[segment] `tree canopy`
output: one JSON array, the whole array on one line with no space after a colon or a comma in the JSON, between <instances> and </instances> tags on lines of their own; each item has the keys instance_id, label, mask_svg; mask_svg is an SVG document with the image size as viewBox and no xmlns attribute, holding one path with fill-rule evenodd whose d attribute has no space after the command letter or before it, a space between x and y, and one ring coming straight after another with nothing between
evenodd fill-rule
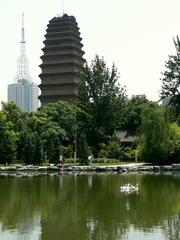
<instances>
[{"instance_id":1,"label":"tree canopy","mask_svg":"<svg viewBox=\"0 0 180 240\"><path fill-rule=\"evenodd\" d=\"M113 131L121 127L124 123L125 108L127 97L125 88L121 87L118 82L119 76L117 69L113 63L113 65L110 71L104 59L99 57L100 56L95 56L95 58L92 62L90 66L86 63L82 73L79 92L79 100L78 104L86 113L88 117L87 120L87 127L88 131L86 133L89 144L97 150L99 143L106 141L107 138L112 135Z\"/></svg>"},{"instance_id":2,"label":"tree canopy","mask_svg":"<svg viewBox=\"0 0 180 240\"><path fill-rule=\"evenodd\" d=\"M20 108L11 102L7 103L2 103L2 109L0 112L0 163L23 162L27 164L40 164L44 162L57 162L60 155L70 157L77 156L80 162L85 162L89 154L93 153L94 157L107 158L118 158L123 155L130 159L134 158L134 154L138 152L136 142L130 146L123 146L115 133L119 131L135 133L139 132L139 141L138 146L140 158L144 161L156 162L157 163L164 161L171 162L169 161L178 162L180 154L180 129L177 119L168 116L169 112L166 108L148 100L145 95L137 95L130 98L127 97L126 89L120 85L120 76L117 69L114 64L109 69L103 57L96 56L89 66L87 62L82 69L81 80L79 86L79 93L77 101L60 101L48 104L39 108L38 111L31 113L22 112ZM178 37L174 41L176 49L176 56L170 56L166 65L167 69L164 73L162 81L162 87L161 98L170 97L170 102L171 110L175 111L180 117L179 87L180 81L179 58L180 50L180 41Z\"/></svg>"},{"instance_id":3,"label":"tree canopy","mask_svg":"<svg viewBox=\"0 0 180 240\"><path fill-rule=\"evenodd\" d=\"M141 125L139 131L139 154L141 159L148 162L155 163L165 163L167 164L173 162L179 162L180 158L180 127L174 122L170 122L169 114L168 109L155 103L149 103L144 106L141 117Z\"/></svg>"},{"instance_id":4,"label":"tree canopy","mask_svg":"<svg viewBox=\"0 0 180 240\"><path fill-rule=\"evenodd\" d=\"M180 114L180 41L178 35L175 40L174 38L174 43L176 51L176 54L174 55L170 55L165 63L166 70L162 73L163 77L161 78L162 84L160 97L162 98L160 99L169 98L169 104L171 107L171 108L177 115Z\"/></svg>"}]
</instances>

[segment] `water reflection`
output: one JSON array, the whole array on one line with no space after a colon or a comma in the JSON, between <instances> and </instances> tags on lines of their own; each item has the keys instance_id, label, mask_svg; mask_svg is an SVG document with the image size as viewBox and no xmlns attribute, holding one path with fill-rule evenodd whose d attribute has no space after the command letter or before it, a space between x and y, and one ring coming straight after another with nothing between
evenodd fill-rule
<instances>
[{"instance_id":1,"label":"water reflection","mask_svg":"<svg viewBox=\"0 0 180 240\"><path fill-rule=\"evenodd\" d=\"M95 240L140 239L146 240L151 239L156 239L163 240L167 239L174 240L180 239L178 230L180 229L180 187L178 175L171 175L167 176L161 175L115 175L68 175L63 176L59 175L28 177L10 177L0 176L0 233L1 239L30 239L32 240L41 239L45 240L54 239L72 240L70 239ZM129 195L120 193L120 186L129 182L134 185L138 182L140 189L139 194L134 193Z\"/></svg>"},{"instance_id":2,"label":"water reflection","mask_svg":"<svg viewBox=\"0 0 180 240\"><path fill-rule=\"evenodd\" d=\"M37 217L29 221L24 222L20 224L19 225L18 223L16 228L7 228L9 229L3 227L2 224L1 222L0 224L0 233L1 239L12 240L17 240L21 239L32 240L30 239L36 240L40 239L41 232L40 217L41 216L37 216Z\"/></svg>"}]
</instances>

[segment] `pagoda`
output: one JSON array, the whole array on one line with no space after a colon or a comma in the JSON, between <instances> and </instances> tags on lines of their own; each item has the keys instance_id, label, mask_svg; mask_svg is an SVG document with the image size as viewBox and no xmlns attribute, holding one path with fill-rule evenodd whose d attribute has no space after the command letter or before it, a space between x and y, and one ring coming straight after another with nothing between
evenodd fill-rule
<instances>
[{"instance_id":1,"label":"pagoda","mask_svg":"<svg viewBox=\"0 0 180 240\"><path fill-rule=\"evenodd\" d=\"M60 100L68 101L76 98L78 94L78 87L80 79L80 74L82 66L84 62L83 56L85 52L82 50L83 44L81 43L82 37L81 39L78 25L74 16L69 16L65 14L61 17L55 17L49 21L46 32L44 44L46 46L42 49L43 55L41 56L42 62L40 66L42 72L39 76L41 80L41 84L39 86L41 90L41 94L39 97L42 105Z\"/></svg>"}]
</instances>

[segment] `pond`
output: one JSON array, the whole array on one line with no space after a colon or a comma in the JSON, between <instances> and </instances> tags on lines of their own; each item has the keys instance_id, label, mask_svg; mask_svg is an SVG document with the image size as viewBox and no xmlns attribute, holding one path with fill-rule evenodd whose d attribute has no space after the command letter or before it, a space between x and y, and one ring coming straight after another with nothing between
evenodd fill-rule
<instances>
[{"instance_id":1,"label":"pond","mask_svg":"<svg viewBox=\"0 0 180 240\"><path fill-rule=\"evenodd\" d=\"M90 174L84 175L64 175L54 174L35 176L31 175L25 177L20 175L14 176L0 175L0 240L19 240L23 239L28 240L54 240L58 239L67 240L131 240L180 240L180 173L156 175L134 174ZM139 183L139 191L129 194L121 192L119 187L127 183L134 184Z\"/></svg>"}]
</instances>

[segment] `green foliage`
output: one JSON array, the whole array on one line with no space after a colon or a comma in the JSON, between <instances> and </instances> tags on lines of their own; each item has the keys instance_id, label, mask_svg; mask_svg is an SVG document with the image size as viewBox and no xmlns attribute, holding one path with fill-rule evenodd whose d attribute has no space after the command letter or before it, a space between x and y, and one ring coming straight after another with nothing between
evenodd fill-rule
<instances>
[{"instance_id":1,"label":"green foliage","mask_svg":"<svg viewBox=\"0 0 180 240\"><path fill-rule=\"evenodd\" d=\"M23 143L27 144L23 144L22 151L22 156L23 160L27 163L28 159L30 159L31 163L38 164L42 163L45 159L45 155L49 161L52 162L57 162L59 158L60 146L61 141L65 138L65 134L64 130L60 128L57 124L57 123L51 121L51 120L46 114L38 113L32 113L27 121L26 130L25 128L26 133L22 132L22 137ZM32 150L28 153L26 146L30 148Z\"/></svg>"},{"instance_id":2,"label":"green foliage","mask_svg":"<svg viewBox=\"0 0 180 240\"><path fill-rule=\"evenodd\" d=\"M121 153L122 149L119 142L114 140L113 140L109 142L108 147L108 157L114 159L112 158L117 159L118 159Z\"/></svg>"},{"instance_id":3,"label":"green foliage","mask_svg":"<svg viewBox=\"0 0 180 240\"><path fill-rule=\"evenodd\" d=\"M68 144L70 145L66 146L62 146L61 144L60 149L61 154L64 158L64 159L68 158L71 159L73 158L73 145Z\"/></svg>"},{"instance_id":4,"label":"green foliage","mask_svg":"<svg viewBox=\"0 0 180 240\"><path fill-rule=\"evenodd\" d=\"M108 156L108 146L106 144L102 143L101 145L100 143L100 151L98 152L98 156L100 159L103 158L107 158Z\"/></svg>"},{"instance_id":5,"label":"green foliage","mask_svg":"<svg viewBox=\"0 0 180 240\"><path fill-rule=\"evenodd\" d=\"M73 102L60 101L42 106L36 113L24 113L12 102L6 103L2 103L2 109L0 113L0 163L10 163L14 161L22 161L27 164L40 164L49 161L57 164L60 155L66 158L73 158L76 145L77 156L81 163L86 163L88 155L92 153L96 158L97 156L104 161L107 159L118 159L122 156L125 159L134 159L135 151L132 147L122 147L117 140L112 137L115 131L126 129L135 133L139 127L140 136L138 150L140 158L144 161L159 163L166 162L179 162L180 154L180 129L178 125L180 122L180 100L179 96L180 76L179 66L180 46L179 37L174 41L177 53L176 56L170 56L166 65L167 71L165 71L162 81L162 87L161 98L170 97L170 105L176 114L169 117L166 110L158 105L147 100L144 95L138 95L128 99L126 94L126 90L118 84L119 74L115 66L109 70L104 59L96 56L90 66L86 63L83 69L80 83L78 100ZM172 122L176 120L177 124Z\"/></svg>"},{"instance_id":6,"label":"green foliage","mask_svg":"<svg viewBox=\"0 0 180 240\"><path fill-rule=\"evenodd\" d=\"M120 163L118 159L114 159L105 157L97 157L99 158L94 158L92 162L93 164L98 165L103 165L101 164L106 165L116 164L116 165Z\"/></svg>"},{"instance_id":7,"label":"green foliage","mask_svg":"<svg viewBox=\"0 0 180 240\"><path fill-rule=\"evenodd\" d=\"M180 128L177 124L177 122L176 124L175 122L170 124L170 134L168 150L169 150L169 157L172 163L173 162L180 162Z\"/></svg>"},{"instance_id":8,"label":"green foliage","mask_svg":"<svg viewBox=\"0 0 180 240\"><path fill-rule=\"evenodd\" d=\"M125 160L131 161L129 160L133 161L135 160L135 158L136 150L131 148L132 147L124 147L122 151L122 156L124 157L124 161Z\"/></svg>"},{"instance_id":9,"label":"green foliage","mask_svg":"<svg viewBox=\"0 0 180 240\"><path fill-rule=\"evenodd\" d=\"M3 163L8 163L8 164L17 159L17 152L19 136L19 131L17 130L20 130L22 126L24 116L20 109L13 103L12 102L10 103L2 103L2 110L0 113L0 137L1 135L0 142L0 162Z\"/></svg>"},{"instance_id":10,"label":"green foliage","mask_svg":"<svg viewBox=\"0 0 180 240\"><path fill-rule=\"evenodd\" d=\"M69 145L74 146L75 144L75 133L78 140L78 157L81 159L86 159L87 157L86 153L88 152L88 147L86 139L85 129L88 127L86 126L87 120L87 116L81 108L70 102L71 103L67 102L59 101L57 102L48 104L40 108L39 112L47 114L52 120L54 122L64 131L64 138L61 139L61 143L65 148ZM73 153L71 152L76 150L71 148L71 150L65 149L69 151L63 154L62 152L62 155L71 154L67 157L72 157Z\"/></svg>"},{"instance_id":11,"label":"green foliage","mask_svg":"<svg viewBox=\"0 0 180 240\"><path fill-rule=\"evenodd\" d=\"M171 108L177 115L180 114L180 94L179 90L180 86L180 41L178 35L176 39L174 39L174 43L176 50L176 55L173 55L169 56L169 57L165 64L166 69L163 73L163 78L161 79L162 83L161 94L161 99L168 98L170 99L169 104Z\"/></svg>"},{"instance_id":12,"label":"green foliage","mask_svg":"<svg viewBox=\"0 0 180 240\"><path fill-rule=\"evenodd\" d=\"M74 128L76 124L78 115L79 115L80 109L73 104L63 101L59 101L55 103L50 103L46 105L41 107L39 110L40 113L44 113L52 119L52 121L57 123L60 128L64 129L64 130L66 134L66 138L67 142L72 142L73 140L74 132Z\"/></svg>"},{"instance_id":13,"label":"green foliage","mask_svg":"<svg viewBox=\"0 0 180 240\"><path fill-rule=\"evenodd\" d=\"M0 142L0 163L10 163L14 160L16 160L16 154L17 146L18 134L13 130L13 126L12 123L7 120L7 117L5 113L4 112L0 112L0 137L1 135Z\"/></svg>"},{"instance_id":14,"label":"green foliage","mask_svg":"<svg viewBox=\"0 0 180 240\"><path fill-rule=\"evenodd\" d=\"M145 95L134 95L127 101L126 114L126 122L124 128L132 131L136 131L139 126L140 126L141 122L141 117L142 111L144 104L148 103L149 102Z\"/></svg>"},{"instance_id":15,"label":"green foliage","mask_svg":"<svg viewBox=\"0 0 180 240\"><path fill-rule=\"evenodd\" d=\"M6 116L8 122L11 122L13 125L13 129L16 131L21 131L22 128L26 117L27 117L28 114L21 111L21 110L14 102L10 102L6 103L2 102L2 110Z\"/></svg>"},{"instance_id":16,"label":"green foliage","mask_svg":"<svg viewBox=\"0 0 180 240\"><path fill-rule=\"evenodd\" d=\"M111 139L108 143L108 144L103 143L101 144L100 145L100 151L98 153L98 157L101 158L120 159L119 158L122 153L122 147L118 141L114 139Z\"/></svg>"},{"instance_id":17,"label":"green foliage","mask_svg":"<svg viewBox=\"0 0 180 240\"><path fill-rule=\"evenodd\" d=\"M151 103L153 104L147 104L144 108L142 114L141 124L140 131L140 138L139 153L142 160L145 161L157 163L167 160L168 155L167 150L167 142L169 135L169 124L166 110L164 108L160 107L156 104Z\"/></svg>"},{"instance_id":18,"label":"green foliage","mask_svg":"<svg viewBox=\"0 0 180 240\"><path fill-rule=\"evenodd\" d=\"M43 113L39 112L29 114L20 112L22 111L14 104L15 103L9 103L3 103L2 110L0 113L0 133L1 137L0 146L0 162L3 163L7 162L9 163L17 159L27 164L40 164L46 160L46 158L51 162L57 162L59 158L60 147L60 143L66 138L66 134L64 130L58 126L58 124L52 121L50 117Z\"/></svg>"},{"instance_id":19,"label":"green foliage","mask_svg":"<svg viewBox=\"0 0 180 240\"><path fill-rule=\"evenodd\" d=\"M28 131L24 131L20 133L20 138L19 145L20 143L19 149L20 151L19 156L19 160L27 164L34 164L37 162L39 162L40 164L41 159L39 147L37 140L37 134L36 134L29 129L28 130L26 129ZM38 161L35 159L39 159Z\"/></svg>"},{"instance_id":20,"label":"green foliage","mask_svg":"<svg viewBox=\"0 0 180 240\"><path fill-rule=\"evenodd\" d=\"M79 133L78 137L77 146L77 156L79 159L81 164L87 163L87 157L89 156L91 152L89 147L87 143L86 135L83 133Z\"/></svg>"},{"instance_id":21,"label":"green foliage","mask_svg":"<svg viewBox=\"0 0 180 240\"><path fill-rule=\"evenodd\" d=\"M96 56L91 65L86 64L83 70L80 84L79 95L79 105L81 109L83 109L88 117L87 119L86 126L87 131L85 132L89 145L92 146L95 155L97 155L98 150L98 146L100 142L106 142L113 133L114 129L120 128L123 124L124 118L124 114L125 106L127 98L126 93L124 88L120 87L117 82L119 78L119 75L114 65L112 67L111 72L108 68L103 58Z\"/></svg>"}]
</instances>

